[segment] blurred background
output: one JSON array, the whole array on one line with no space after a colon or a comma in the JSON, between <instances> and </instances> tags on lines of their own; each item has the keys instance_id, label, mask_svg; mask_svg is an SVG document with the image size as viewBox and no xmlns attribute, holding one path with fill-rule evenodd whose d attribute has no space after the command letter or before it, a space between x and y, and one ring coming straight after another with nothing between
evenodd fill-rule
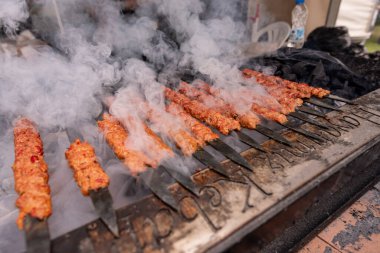
<instances>
[{"instance_id":1,"label":"blurred background","mask_svg":"<svg viewBox=\"0 0 380 253\"><path fill-rule=\"evenodd\" d=\"M349 34L353 42L364 44L369 52L380 51L380 46L379 42L380 36L380 30L379 15L380 1L376 0L306 0L305 2L309 10L309 15L306 27L306 37L316 28L322 26L332 27L337 26L347 26ZM295 5L295 0L282 0L280 5L278 0L250 0L249 5L249 15L253 23L259 20L259 26L261 26L278 21L284 21L291 24L291 12Z\"/></svg>"}]
</instances>

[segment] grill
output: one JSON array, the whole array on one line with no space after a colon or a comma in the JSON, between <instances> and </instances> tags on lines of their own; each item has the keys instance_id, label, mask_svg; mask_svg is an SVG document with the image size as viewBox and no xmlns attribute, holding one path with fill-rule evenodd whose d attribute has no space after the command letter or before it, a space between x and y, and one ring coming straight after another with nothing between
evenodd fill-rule
<instances>
[{"instance_id":1,"label":"grill","mask_svg":"<svg viewBox=\"0 0 380 253\"><path fill-rule=\"evenodd\" d=\"M0 114L0 166L6 169L1 172L0 201L5 205L0 208L0 247L4 244L8 251L46 252L207 252L236 251L251 238L257 238L269 226L273 243L266 246L266 252L289 250L369 181L379 175L380 127L380 89L368 94L375 88L331 57L305 49L279 49L273 59L265 57L251 59L239 70L236 66L237 57L240 63L246 60L240 49L241 38L232 35L242 24L232 25L245 8L238 0L234 11L224 3L221 9L239 13L220 20L219 2L207 1L205 12L197 13L201 8L186 0L182 10L170 7L170 0L161 6L144 3L141 12L127 9L136 7L135 1L128 1L121 17L119 5L100 1L77 5L75 0L51 6L53 11L44 10L44 5L31 5L32 12L25 25L37 33L41 41L27 30L14 37L17 41L1 41L1 53L7 56L1 59L9 75L0 75L1 86L5 86ZM307 213L304 209L311 205L310 198L322 192L324 196L330 194L330 186L338 199L321 198L326 204ZM343 98L348 83L363 89ZM195 23L178 24L176 18L194 17ZM219 35L203 36L220 30L226 32L219 45ZM335 193L334 180L348 184ZM312 88L304 83L331 88L334 95L320 88ZM15 201L20 214L17 225L24 230L17 230ZM351 181L339 180L347 172ZM294 219L299 225L286 229ZM219 22L208 22L217 14ZM269 77L255 70L276 75ZM150 20L152 11L158 11L156 16ZM217 53L207 46L215 44ZM366 94L354 101L347 99ZM224 59L226 54L232 54L232 59ZM291 211L301 205L304 210ZM308 219L300 219L300 211ZM306 82L295 83L284 79ZM327 188L317 191L318 186Z\"/></svg>"},{"instance_id":2,"label":"grill","mask_svg":"<svg viewBox=\"0 0 380 253\"><path fill-rule=\"evenodd\" d=\"M223 166L232 177L228 179L209 169L201 170L192 176L193 180L200 189L198 198L177 184L170 185L170 194L179 204L176 211L152 195L147 197L134 204L118 209L117 214L121 238L115 239L101 221L95 221L62 236L52 241L52 252L158 252L162 251L173 252L219 252L226 249L263 224L343 168L355 162L369 164L377 159L380 146L380 115L379 111L380 89L358 99L352 104L345 104L335 111L331 111L315 120L330 124L331 128L327 130L308 123L302 125L302 128L323 138L322 142L288 130L283 130L281 134L293 143L293 148L271 140L265 141L260 145L271 152L265 153L252 148L241 153L253 166L253 173L228 160L222 162Z\"/></svg>"}]
</instances>

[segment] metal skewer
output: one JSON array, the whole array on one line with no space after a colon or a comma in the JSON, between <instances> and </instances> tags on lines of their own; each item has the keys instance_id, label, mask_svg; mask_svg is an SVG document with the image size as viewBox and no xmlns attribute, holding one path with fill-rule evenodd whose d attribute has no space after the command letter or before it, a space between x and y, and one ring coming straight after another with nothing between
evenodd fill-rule
<instances>
[{"instance_id":1,"label":"metal skewer","mask_svg":"<svg viewBox=\"0 0 380 253\"><path fill-rule=\"evenodd\" d=\"M296 111L301 111L301 112L309 114L314 116L323 117L324 119L325 115L324 113L323 115L323 113L313 109L307 106L302 105L298 107L297 107Z\"/></svg>"},{"instance_id":2,"label":"metal skewer","mask_svg":"<svg viewBox=\"0 0 380 253\"><path fill-rule=\"evenodd\" d=\"M268 128L264 127L260 125L258 125L254 130L262 134L279 142L288 146L293 147L293 144L282 136L274 131Z\"/></svg>"},{"instance_id":3,"label":"metal skewer","mask_svg":"<svg viewBox=\"0 0 380 253\"><path fill-rule=\"evenodd\" d=\"M160 200L168 205L172 208L177 211L178 209L178 203L171 197L171 193L167 190L167 186L165 186L162 182L161 176L165 173L175 180L175 181L189 190L194 194L198 196L199 192L191 180L185 177L180 175L169 168L160 166L156 169L148 168L145 172L138 174L143 180L145 184L153 193ZM95 119L100 121L103 112ZM107 110L107 106L103 105L103 111ZM174 178L175 175L178 178Z\"/></svg>"},{"instance_id":4,"label":"metal skewer","mask_svg":"<svg viewBox=\"0 0 380 253\"><path fill-rule=\"evenodd\" d=\"M337 111L342 111L342 110L335 106L331 105L328 104L319 100L312 98L308 98L310 99L306 99L305 102L318 106L324 108Z\"/></svg>"},{"instance_id":5,"label":"metal skewer","mask_svg":"<svg viewBox=\"0 0 380 253\"><path fill-rule=\"evenodd\" d=\"M327 98L338 101L346 103L352 105L356 105L358 104L350 100L334 95L330 94L325 97Z\"/></svg>"},{"instance_id":6,"label":"metal skewer","mask_svg":"<svg viewBox=\"0 0 380 253\"><path fill-rule=\"evenodd\" d=\"M320 127L324 129L329 129L331 128L327 125L323 123L322 123L310 118L307 116L297 112L293 112L289 114L288 115L298 119L306 122L316 126Z\"/></svg>"},{"instance_id":7,"label":"metal skewer","mask_svg":"<svg viewBox=\"0 0 380 253\"><path fill-rule=\"evenodd\" d=\"M24 226L26 238L27 253L49 253L50 251L51 245L49 232L47 220L40 220L32 217L26 214L24 221Z\"/></svg>"},{"instance_id":8,"label":"metal skewer","mask_svg":"<svg viewBox=\"0 0 380 253\"><path fill-rule=\"evenodd\" d=\"M119 237L119 231L117 223L117 218L115 210L113 208L113 200L108 188L109 187L105 187L95 191L90 189L89 194L91 199L97 213L102 221L110 231L115 237ZM67 129L66 132L70 142L74 142L78 138L84 139L84 137L74 129Z\"/></svg>"},{"instance_id":9,"label":"metal skewer","mask_svg":"<svg viewBox=\"0 0 380 253\"><path fill-rule=\"evenodd\" d=\"M207 143L231 160L240 165L252 171L253 171L253 168L252 167L246 159L241 156L241 155L228 145L219 139L215 139Z\"/></svg>"},{"instance_id":10,"label":"metal skewer","mask_svg":"<svg viewBox=\"0 0 380 253\"><path fill-rule=\"evenodd\" d=\"M265 153L267 153L267 151L261 147L262 146L258 143L252 138L243 132L241 131L235 131L235 132L239 138L239 140L248 145L256 149Z\"/></svg>"},{"instance_id":11,"label":"metal skewer","mask_svg":"<svg viewBox=\"0 0 380 253\"><path fill-rule=\"evenodd\" d=\"M89 193L91 199L93 204L94 204L95 209L101 220L115 237L119 237L119 230L117 222L117 218L115 210L113 208L113 200L111 195L108 189L108 187L104 188L102 188L96 191L92 190Z\"/></svg>"},{"instance_id":12,"label":"metal skewer","mask_svg":"<svg viewBox=\"0 0 380 253\"><path fill-rule=\"evenodd\" d=\"M174 168L169 167L160 165L162 166L159 166L159 169L164 170L174 179L181 185L188 190L193 194L196 196L199 196L199 193L200 189L195 185L191 179L191 177L187 177Z\"/></svg>"},{"instance_id":13,"label":"metal skewer","mask_svg":"<svg viewBox=\"0 0 380 253\"><path fill-rule=\"evenodd\" d=\"M161 167L158 168L154 170L150 169L140 174L140 176L143 180L146 185L153 193L155 195L163 202L172 208L173 210L178 211L179 203L173 198L171 193L163 183L162 177L165 172L165 170Z\"/></svg>"},{"instance_id":14,"label":"metal skewer","mask_svg":"<svg viewBox=\"0 0 380 253\"><path fill-rule=\"evenodd\" d=\"M287 124L280 124L283 126L293 131L303 135L307 137L309 137L317 140L323 142L324 140L324 139L316 134L312 133L294 125L289 122L285 123Z\"/></svg>"},{"instance_id":15,"label":"metal skewer","mask_svg":"<svg viewBox=\"0 0 380 253\"><path fill-rule=\"evenodd\" d=\"M207 166L211 169L224 176L228 178L230 178L230 177L227 172L220 163L216 161L214 157L212 155L202 148L201 148L197 150L193 155L196 159L202 163Z\"/></svg>"}]
</instances>

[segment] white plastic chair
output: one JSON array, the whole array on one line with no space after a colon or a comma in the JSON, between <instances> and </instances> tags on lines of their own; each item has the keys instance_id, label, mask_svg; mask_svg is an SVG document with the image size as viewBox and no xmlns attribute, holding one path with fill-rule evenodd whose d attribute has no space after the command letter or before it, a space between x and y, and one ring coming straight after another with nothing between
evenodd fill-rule
<instances>
[{"instance_id":1,"label":"white plastic chair","mask_svg":"<svg viewBox=\"0 0 380 253\"><path fill-rule=\"evenodd\" d=\"M256 33L252 31L252 41L253 43L260 42L266 42L271 44L274 43L278 46L278 48L282 47L284 43L285 43L291 32L291 28L288 23L284 22L276 22L267 26L260 30ZM266 40L259 40L262 39L265 34L266 36Z\"/></svg>"},{"instance_id":2,"label":"white plastic chair","mask_svg":"<svg viewBox=\"0 0 380 253\"><path fill-rule=\"evenodd\" d=\"M273 52L282 47L286 41L290 34L291 30L290 26L285 22L277 22L269 25L260 30L256 33L252 32L252 42L247 44L241 45L243 56L248 58L252 57L256 57L265 54Z\"/></svg>"}]
</instances>

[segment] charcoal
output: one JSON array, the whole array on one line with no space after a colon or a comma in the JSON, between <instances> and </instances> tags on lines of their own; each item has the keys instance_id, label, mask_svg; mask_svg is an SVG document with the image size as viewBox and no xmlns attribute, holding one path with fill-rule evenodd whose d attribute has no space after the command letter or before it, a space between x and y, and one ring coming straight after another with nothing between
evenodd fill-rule
<instances>
[{"instance_id":1,"label":"charcoal","mask_svg":"<svg viewBox=\"0 0 380 253\"><path fill-rule=\"evenodd\" d=\"M246 66L260 71L265 69L272 68L274 74L291 81L304 82L316 87L321 87L329 89L335 94L349 99L353 99L366 94L376 89L380 88L380 52L368 54L363 45L352 43L346 27L319 27L312 32L308 37L303 48L299 49L289 48L283 48L271 55L250 59Z\"/></svg>"},{"instance_id":2,"label":"charcoal","mask_svg":"<svg viewBox=\"0 0 380 253\"><path fill-rule=\"evenodd\" d=\"M342 27L319 27L312 31L309 35L306 42L304 47L317 50L329 52L339 52L351 46L351 39L348 33L347 27L340 26Z\"/></svg>"},{"instance_id":3,"label":"charcoal","mask_svg":"<svg viewBox=\"0 0 380 253\"><path fill-rule=\"evenodd\" d=\"M291 48L281 48L273 55L254 58L250 59L247 64L242 66L252 68L260 71L269 67L273 68L274 74L288 80L300 82L304 82L316 87L320 87L332 90L334 94L349 99L353 99L363 95L380 87L380 82L374 78L368 79L354 68L346 65L337 58L332 56L330 53L312 49L303 48L299 49Z\"/></svg>"}]
</instances>

